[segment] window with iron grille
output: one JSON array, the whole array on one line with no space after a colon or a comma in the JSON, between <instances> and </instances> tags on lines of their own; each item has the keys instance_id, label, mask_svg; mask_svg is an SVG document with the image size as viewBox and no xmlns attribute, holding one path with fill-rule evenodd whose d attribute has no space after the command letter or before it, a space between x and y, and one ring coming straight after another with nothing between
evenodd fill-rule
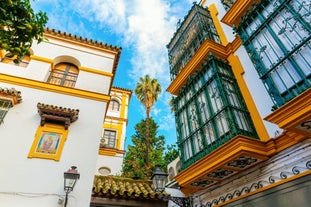
<instances>
[{"instance_id":1,"label":"window with iron grille","mask_svg":"<svg viewBox=\"0 0 311 207\"><path fill-rule=\"evenodd\" d=\"M103 135L103 139L102 137L100 147L103 148L116 148L116 131L112 130L106 130L105 128Z\"/></svg>"},{"instance_id":2,"label":"window with iron grille","mask_svg":"<svg viewBox=\"0 0 311 207\"><path fill-rule=\"evenodd\" d=\"M10 100L0 99L0 124L2 124L5 116L6 116L6 115L8 111L12 106L12 102Z\"/></svg>"},{"instance_id":3,"label":"window with iron grille","mask_svg":"<svg viewBox=\"0 0 311 207\"><path fill-rule=\"evenodd\" d=\"M178 140L181 149L182 170L191 164L217 148L237 135L243 135L254 138L258 138L252 121L236 81L232 72L231 66L226 62L214 57L210 57L203 66L202 70L190 77L187 83L179 92L178 97L174 98L174 102L175 114L177 126Z\"/></svg>"},{"instance_id":4,"label":"window with iron grille","mask_svg":"<svg viewBox=\"0 0 311 207\"><path fill-rule=\"evenodd\" d=\"M74 87L78 76L78 67L70 63L60 63L56 65L55 65L54 69L51 71L47 82L57 85L59 85L69 87Z\"/></svg>"},{"instance_id":5,"label":"window with iron grille","mask_svg":"<svg viewBox=\"0 0 311 207\"><path fill-rule=\"evenodd\" d=\"M253 62L257 71L272 99L275 104L274 108L280 107L306 90L311 87L311 65L310 61L311 55L311 5L309 1L295 0L263 0L254 10L244 17L242 22L237 29L237 31Z\"/></svg>"}]
</instances>

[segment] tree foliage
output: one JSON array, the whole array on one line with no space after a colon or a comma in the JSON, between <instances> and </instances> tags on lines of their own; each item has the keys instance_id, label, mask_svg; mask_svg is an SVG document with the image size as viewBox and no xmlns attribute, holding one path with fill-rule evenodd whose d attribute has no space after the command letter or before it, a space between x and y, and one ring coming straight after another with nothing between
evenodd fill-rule
<instances>
[{"instance_id":1,"label":"tree foliage","mask_svg":"<svg viewBox=\"0 0 311 207\"><path fill-rule=\"evenodd\" d=\"M147 167L149 164L149 138L150 134L149 129L149 117L151 110L151 109L156 101L157 101L158 97L162 90L160 85L157 79L153 79L148 75L144 76L146 77L141 77L135 88L135 93L138 99L144 106L146 110L146 127L145 134L146 140L145 138L145 143L147 147L145 149L145 160Z\"/></svg>"},{"instance_id":2,"label":"tree foliage","mask_svg":"<svg viewBox=\"0 0 311 207\"><path fill-rule=\"evenodd\" d=\"M39 44L43 39L44 27L47 22L48 18L44 12L34 13L29 0L1 0L0 3L0 50L5 50L9 52L5 55L10 58L15 57L14 62L18 63L22 58L25 54L29 54L29 50L32 44L33 40L38 40Z\"/></svg>"},{"instance_id":3,"label":"tree foliage","mask_svg":"<svg viewBox=\"0 0 311 207\"><path fill-rule=\"evenodd\" d=\"M164 154L163 161L164 159L164 164L163 162L165 169L167 166L167 165L173 161L178 157L179 153L178 149L176 144L170 144L172 145L167 145L166 150Z\"/></svg>"},{"instance_id":4,"label":"tree foliage","mask_svg":"<svg viewBox=\"0 0 311 207\"><path fill-rule=\"evenodd\" d=\"M146 147L145 142L146 120L143 120L135 126L135 134L131 137L133 144L128 146L128 150L125 156L123 166L123 176L135 179L150 179L155 169L155 165L158 164L163 168L164 164L163 155L165 148L165 140L164 136L157 136L157 132L158 126L155 121L151 118L149 118L149 133L150 131L149 144L150 148L148 156L149 156L150 164L146 165L145 159L145 155Z\"/></svg>"}]
</instances>

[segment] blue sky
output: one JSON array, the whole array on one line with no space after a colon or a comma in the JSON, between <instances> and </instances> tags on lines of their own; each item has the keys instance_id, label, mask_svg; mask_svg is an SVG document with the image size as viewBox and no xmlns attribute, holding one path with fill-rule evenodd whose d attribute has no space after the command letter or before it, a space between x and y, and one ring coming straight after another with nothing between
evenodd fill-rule
<instances>
[{"instance_id":1,"label":"blue sky","mask_svg":"<svg viewBox=\"0 0 311 207\"><path fill-rule=\"evenodd\" d=\"M47 13L49 20L46 26L60 31L77 35L117 46L122 48L122 52L119 64L113 85L124 88L134 90L136 84L140 77L148 74L153 78L157 78L161 85L163 90L157 102L152 109L151 116L155 119L159 126L158 135L164 135L166 139L166 144L172 144L176 143L176 133L174 117L170 110L168 102L171 96L166 90L170 81L168 59L166 46L176 30L176 25L179 19L183 19L192 5L193 0L103 0L85 0L81 1L71 0L37 0L32 2L32 6L35 11L43 11ZM134 132L135 125L145 118L145 111L133 92L129 110L129 121L126 134L127 138L128 145Z\"/></svg>"}]
</instances>

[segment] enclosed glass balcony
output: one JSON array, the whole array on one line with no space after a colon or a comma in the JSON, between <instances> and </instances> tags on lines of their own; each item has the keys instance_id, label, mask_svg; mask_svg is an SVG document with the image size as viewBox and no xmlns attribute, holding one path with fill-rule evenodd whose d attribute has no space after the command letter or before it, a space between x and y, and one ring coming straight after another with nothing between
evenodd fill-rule
<instances>
[{"instance_id":1,"label":"enclosed glass balcony","mask_svg":"<svg viewBox=\"0 0 311 207\"><path fill-rule=\"evenodd\" d=\"M202 70L193 75L188 82L179 93L178 97L174 99L174 104L179 146L181 150L182 169L184 169L238 135L243 135L248 137L257 138L257 135L245 104L229 64L222 60L216 58L212 56L203 66Z\"/></svg>"},{"instance_id":2,"label":"enclosed glass balcony","mask_svg":"<svg viewBox=\"0 0 311 207\"><path fill-rule=\"evenodd\" d=\"M251 58L259 75L263 82L272 99L275 104L273 109L279 108L311 87L311 66L310 62L311 54L311 14L310 5L307 1L293 0L284 0L272 1L264 0L257 6L256 10L247 15L240 24L236 31L239 35Z\"/></svg>"},{"instance_id":3,"label":"enclosed glass balcony","mask_svg":"<svg viewBox=\"0 0 311 207\"><path fill-rule=\"evenodd\" d=\"M203 42L207 39L220 43L220 40L216 30L209 12L207 8L203 8L195 3L191 9L188 13L184 20L180 25L170 42L167 46L168 50L170 69L171 80L174 80L183 68L200 47Z\"/></svg>"}]
</instances>

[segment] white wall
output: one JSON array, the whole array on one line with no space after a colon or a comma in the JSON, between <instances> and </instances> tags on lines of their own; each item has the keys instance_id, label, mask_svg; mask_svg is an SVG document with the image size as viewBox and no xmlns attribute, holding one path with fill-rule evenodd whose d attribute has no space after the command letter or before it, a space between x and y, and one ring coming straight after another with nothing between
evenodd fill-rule
<instances>
[{"instance_id":1,"label":"white wall","mask_svg":"<svg viewBox=\"0 0 311 207\"><path fill-rule=\"evenodd\" d=\"M40 84L47 80L51 64L33 59L26 68L0 62L0 75L7 74L25 79L16 79L17 81L30 79L38 81L38 85L33 88L23 87L21 82L17 84L0 82L0 88L14 88L21 92L22 102L16 105L10 109L4 119L4 123L0 125L0 153L0 206L19 207L57 207L65 204L58 204L59 196L64 196L63 184L64 180L64 173L72 166L77 166L80 177L74 190L70 195L67 207L87 207L90 203L95 168L98 154L99 140L101 136L104 117L107 105L104 101L99 101L51 92L40 89ZM68 135L59 161L27 157L34 140L36 131L40 124L40 118L37 107L38 102L46 104L74 109L79 109L79 119L70 125ZM110 73L113 69L113 54L98 50L79 46L54 40L37 45L33 44L32 50L35 56L46 58L57 61L62 55L76 59L80 66ZM81 70L75 88L90 92L95 95L109 95L111 78L106 76Z\"/></svg>"},{"instance_id":2,"label":"white wall","mask_svg":"<svg viewBox=\"0 0 311 207\"><path fill-rule=\"evenodd\" d=\"M2 142L0 146L0 150L1 154L0 161L1 168L0 173L0 206L8 206L12 207L23 206L27 207L44 206L57 206L58 195L64 195L63 186L63 173L68 170L70 166L76 166L80 174L80 178L72 194L76 199L71 198L67 207L84 207L89 205L94 173L94 167L96 163L98 148L98 141L101 133L105 104L100 102L43 91L35 89L31 89L19 86L0 83L0 87L7 88L15 88L20 91L23 99L22 103L16 105L8 111L3 124L0 125L0 137ZM35 133L40 123L40 116L37 111L37 104L38 102L80 110L78 120L71 124L69 128L69 133L63 149L60 161L34 158L27 158L31 146L34 140ZM20 194L21 192L34 196L32 197L26 197Z\"/></svg>"},{"instance_id":3,"label":"white wall","mask_svg":"<svg viewBox=\"0 0 311 207\"><path fill-rule=\"evenodd\" d=\"M123 162L123 154L118 154L114 156L100 155L98 155L96 167L95 174L97 175L101 175L98 171L98 169L102 167L106 167L110 169L111 171L111 175L121 175L122 166Z\"/></svg>"}]
</instances>

